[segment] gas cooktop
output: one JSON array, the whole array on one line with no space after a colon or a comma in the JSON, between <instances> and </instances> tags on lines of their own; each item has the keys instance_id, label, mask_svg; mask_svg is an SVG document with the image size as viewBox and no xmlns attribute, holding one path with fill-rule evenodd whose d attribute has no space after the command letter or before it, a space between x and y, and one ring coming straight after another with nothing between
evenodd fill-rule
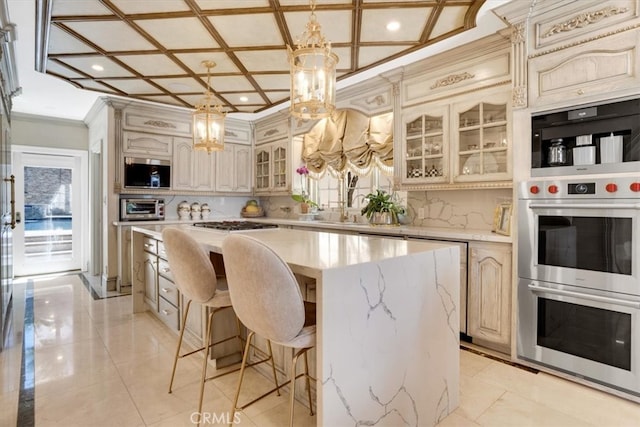
<instances>
[{"instance_id":1,"label":"gas cooktop","mask_svg":"<svg viewBox=\"0 0 640 427\"><path fill-rule=\"evenodd\" d=\"M199 227L219 230L228 231L237 231L250 230L270 228L275 228L279 227L275 224L260 223L247 221L211 221L207 222L194 223L193 226Z\"/></svg>"}]
</instances>

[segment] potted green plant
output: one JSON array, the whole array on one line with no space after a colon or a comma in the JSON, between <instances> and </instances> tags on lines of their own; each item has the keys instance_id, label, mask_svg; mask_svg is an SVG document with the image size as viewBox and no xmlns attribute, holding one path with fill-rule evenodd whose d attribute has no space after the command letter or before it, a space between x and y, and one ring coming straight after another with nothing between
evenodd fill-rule
<instances>
[{"instance_id":1,"label":"potted green plant","mask_svg":"<svg viewBox=\"0 0 640 427\"><path fill-rule=\"evenodd\" d=\"M388 225L395 225L399 224L399 220L398 216L405 214L405 208L396 201L393 194L386 193L384 190L378 190L374 193L370 193L363 198L368 202L361 210L361 214L367 218L371 224Z\"/></svg>"}]
</instances>

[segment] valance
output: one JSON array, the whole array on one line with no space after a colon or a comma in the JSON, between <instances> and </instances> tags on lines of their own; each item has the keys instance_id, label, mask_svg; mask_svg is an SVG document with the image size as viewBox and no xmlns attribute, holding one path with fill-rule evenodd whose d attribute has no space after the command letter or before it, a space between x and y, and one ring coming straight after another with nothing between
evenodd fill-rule
<instances>
[{"instance_id":1,"label":"valance","mask_svg":"<svg viewBox=\"0 0 640 427\"><path fill-rule=\"evenodd\" d=\"M356 110L338 110L330 117L319 121L303 138L302 158L310 171L319 174L329 169L335 172L341 172L349 170L361 175L368 174L375 165L387 173L392 173L393 161L393 113L388 113L370 118Z\"/></svg>"}]
</instances>

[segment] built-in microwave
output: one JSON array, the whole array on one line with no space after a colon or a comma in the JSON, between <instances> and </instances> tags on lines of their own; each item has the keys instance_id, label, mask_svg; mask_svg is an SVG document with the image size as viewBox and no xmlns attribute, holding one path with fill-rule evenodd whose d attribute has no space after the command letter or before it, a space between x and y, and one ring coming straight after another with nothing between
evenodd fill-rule
<instances>
[{"instance_id":1,"label":"built-in microwave","mask_svg":"<svg viewBox=\"0 0 640 427\"><path fill-rule=\"evenodd\" d=\"M124 188L167 189L171 187L171 160L142 158L126 157L124 167Z\"/></svg>"},{"instance_id":2,"label":"built-in microwave","mask_svg":"<svg viewBox=\"0 0 640 427\"><path fill-rule=\"evenodd\" d=\"M635 172L640 168L640 98L636 98L607 103L579 105L568 109L537 113L532 116L531 123L532 138L531 175L535 177L604 173Z\"/></svg>"}]
</instances>

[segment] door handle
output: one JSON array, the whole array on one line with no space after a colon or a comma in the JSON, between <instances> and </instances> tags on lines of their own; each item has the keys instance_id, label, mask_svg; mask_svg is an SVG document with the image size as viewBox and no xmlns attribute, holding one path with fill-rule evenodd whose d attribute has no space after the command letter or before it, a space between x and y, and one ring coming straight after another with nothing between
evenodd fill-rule
<instances>
[{"instance_id":1,"label":"door handle","mask_svg":"<svg viewBox=\"0 0 640 427\"><path fill-rule=\"evenodd\" d=\"M539 286L533 284L529 284L528 287L534 293L544 294L544 293L577 298L596 302L612 304L639 309L640 309L640 302L623 300L616 298L594 295L585 294L580 292L569 291L565 290L548 288Z\"/></svg>"},{"instance_id":2,"label":"door handle","mask_svg":"<svg viewBox=\"0 0 640 427\"><path fill-rule=\"evenodd\" d=\"M15 203L15 175L11 174L10 178L4 178L4 182L10 182L11 184L10 196L11 214L11 221L8 223L3 224L5 225L10 225L12 229L15 229L16 224L20 222L20 218L16 212Z\"/></svg>"}]
</instances>

